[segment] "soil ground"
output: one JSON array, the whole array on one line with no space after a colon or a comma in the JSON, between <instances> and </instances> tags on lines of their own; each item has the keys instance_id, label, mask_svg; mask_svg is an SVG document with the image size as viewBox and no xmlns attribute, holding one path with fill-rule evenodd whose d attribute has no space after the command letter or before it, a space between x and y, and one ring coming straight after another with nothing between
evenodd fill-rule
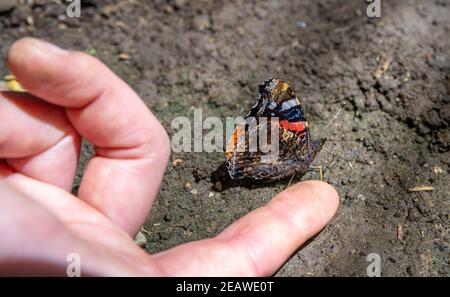
<instances>
[{"instance_id":1,"label":"soil ground","mask_svg":"<svg viewBox=\"0 0 450 297\"><path fill-rule=\"evenodd\" d=\"M376 252L381 256L383 276L450 276L449 260L450 178L450 0L382 1L381 18L367 18L365 1L318 0L302 1L275 0L265 1L207 1L165 0L83 1L82 18L67 18L65 2L35 0L9 4L3 0L0 9L1 55L0 74L8 73L5 60L9 44L23 36L40 37L65 47L94 53L137 91L173 136L171 121L176 116L192 117L194 108L203 108L203 116L243 116L255 101L258 84L269 77L277 77L288 81L302 98L313 136L318 136L333 114L346 102L345 108L324 135L333 140L356 140L362 137L364 141L330 141L313 164L325 167L324 180L334 185L340 194L341 204L337 214L326 228L308 244L302 247L278 272L278 276L341 276L366 275L367 255ZM285 187L288 182L230 187L217 191L211 176L224 160L223 153L173 153L157 202L144 228L147 239L146 250L157 252L181 243L215 235L236 219L265 203ZM420 185L432 186L435 190L427 192L408 192L409 188ZM301 179L319 179L316 171L305 174ZM82 165L90 154L89 145L84 145Z\"/></svg>"}]
</instances>

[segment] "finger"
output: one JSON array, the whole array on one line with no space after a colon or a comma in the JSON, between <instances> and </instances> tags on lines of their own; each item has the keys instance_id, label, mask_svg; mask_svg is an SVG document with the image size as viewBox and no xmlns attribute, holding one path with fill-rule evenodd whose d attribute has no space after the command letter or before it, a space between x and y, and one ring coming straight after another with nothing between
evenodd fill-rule
<instances>
[{"instance_id":1,"label":"finger","mask_svg":"<svg viewBox=\"0 0 450 297\"><path fill-rule=\"evenodd\" d=\"M135 233L143 223L158 191L169 156L169 141L165 130L140 99L127 85L96 59L83 53L65 51L47 43L34 39L26 38L15 43L10 49L8 62L11 70L24 87L32 93L56 105L66 107L69 119L79 133L95 146L96 155L89 163L84 175L79 191L80 198L92 205L129 233Z\"/></svg>"},{"instance_id":2,"label":"finger","mask_svg":"<svg viewBox=\"0 0 450 297\"><path fill-rule=\"evenodd\" d=\"M64 270L62 265L57 269L55 263L57 263L56 258L60 258L59 263L63 264L63 260L65 257L57 247L61 246L65 240L68 240L68 234L64 234L60 224L42 208L28 199L13 188L0 180L0 232L2 239L2 243L0 251L0 275L4 275L7 271L9 275L19 275L25 273L29 275L37 275L36 264L40 265L39 269L41 274L48 275L63 274ZM26 262L29 262L29 269L25 272ZM33 227L31 233L30 226Z\"/></svg>"},{"instance_id":3,"label":"finger","mask_svg":"<svg viewBox=\"0 0 450 297\"><path fill-rule=\"evenodd\" d=\"M91 207L85 202L80 199L74 199L72 194L57 187L41 182L18 173L12 173L8 174L4 174L2 181L13 187L18 191L23 194L29 199L34 201L46 209L61 222L67 225L80 222L93 224L98 226L111 224L110 220L105 217L97 210ZM0 166L0 175L2 171Z\"/></svg>"},{"instance_id":4,"label":"finger","mask_svg":"<svg viewBox=\"0 0 450 297\"><path fill-rule=\"evenodd\" d=\"M299 183L284 191L278 195L266 205L252 212L227 228L215 238L186 244L153 256L159 266L164 268L169 275L200 276L208 275L227 276L265 276L273 274L294 252L300 245L322 229L333 216L338 206L338 196L334 188L325 183L314 181Z\"/></svg>"},{"instance_id":5,"label":"finger","mask_svg":"<svg viewBox=\"0 0 450 297\"><path fill-rule=\"evenodd\" d=\"M19 190L0 180L0 232L1 240L0 257L0 275L17 276L66 276L74 270L76 264L80 265L78 268L82 276L97 275L121 276L126 275L140 275L144 273L154 274L158 273L157 269L152 267L146 260L144 251L133 244L132 239L122 231L122 235L111 231L112 228L103 227L96 222L94 223L79 221L69 225L63 223L38 203ZM99 233L109 234L113 239L109 242L97 234L92 234L97 231ZM146 263L146 268L140 272L138 263ZM52 188L69 195L60 189L47 184L41 186ZM30 183L41 183L30 179ZM60 198L53 201L61 201Z\"/></svg>"},{"instance_id":6,"label":"finger","mask_svg":"<svg viewBox=\"0 0 450 297\"><path fill-rule=\"evenodd\" d=\"M6 159L8 165L16 171L38 180L52 184L69 191L71 190L77 167L80 143L80 138L69 121L63 108L57 107L29 95L7 92L0 92L0 116L2 120L0 126L0 159Z\"/></svg>"}]
</instances>

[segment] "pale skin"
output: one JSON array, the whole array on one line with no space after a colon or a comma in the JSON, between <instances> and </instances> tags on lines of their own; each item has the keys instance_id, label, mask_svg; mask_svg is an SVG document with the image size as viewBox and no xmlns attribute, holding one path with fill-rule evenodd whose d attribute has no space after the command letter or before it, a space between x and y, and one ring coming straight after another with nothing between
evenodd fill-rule
<instances>
[{"instance_id":1,"label":"pale skin","mask_svg":"<svg viewBox=\"0 0 450 297\"><path fill-rule=\"evenodd\" d=\"M267 205L253 211L228 227L215 237L181 245L160 253L149 255L132 241L151 209L170 156L170 142L166 131L134 91L98 60L80 52L66 51L37 39L25 38L14 43L9 51L8 64L11 71L26 89L36 97L1 92L0 100L0 275L66 275L67 254L78 253L82 261L81 275L196 276L271 276L296 250L299 246L322 229L333 216L338 206L338 195L330 185L317 181L301 182L276 195ZM77 197L71 194L82 138L86 139L95 146L96 155L90 160L82 180Z\"/></svg>"}]
</instances>

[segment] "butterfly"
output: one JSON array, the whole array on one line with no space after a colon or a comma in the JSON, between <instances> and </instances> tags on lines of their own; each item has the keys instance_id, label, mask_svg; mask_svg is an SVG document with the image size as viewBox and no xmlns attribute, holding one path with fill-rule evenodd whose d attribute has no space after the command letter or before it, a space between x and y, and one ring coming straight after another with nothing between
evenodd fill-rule
<instances>
[{"instance_id":1,"label":"butterfly","mask_svg":"<svg viewBox=\"0 0 450 297\"><path fill-rule=\"evenodd\" d=\"M291 176L297 173L304 174L308 169L310 165L320 151L326 140L322 138L313 140L311 136L307 121L300 101L288 83L279 79L271 78L259 85L259 93L256 104L251 109L245 118L246 122L236 127L227 144L226 157L226 168L232 180L246 179L263 180L280 180ZM279 146L277 158L268 158L268 153L259 149L251 150L250 138L262 129L266 129L268 135L278 130ZM277 122L270 121L277 118Z\"/></svg>"}]
</instances>

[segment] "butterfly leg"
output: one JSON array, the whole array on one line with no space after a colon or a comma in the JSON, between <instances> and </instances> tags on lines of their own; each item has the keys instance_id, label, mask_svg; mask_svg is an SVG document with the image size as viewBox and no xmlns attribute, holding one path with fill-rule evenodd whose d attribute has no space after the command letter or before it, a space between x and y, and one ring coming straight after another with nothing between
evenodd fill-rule
<instances>
[{"instance_id":1,"label":"butterfly leg","mask_svg":"<svg viewBox=\"0 0 450 297\"><path fill-rule=\"evenodd\" d=\"M285 189L289 188L292 182L295 177L296 174L294 173L290 179L288 183L288 184Z\"/></svg>"},{"instance_id":2,"label":"butterfly leg","mask_svg":"<svg viewBox=\"0 0 450 297\"><path fill-rule=\"evenodd\" d=\"M319 172L320 181L323 181L323 171L322 166L318 165L320 166L310 166L310 169L314 169L319 171Z\"/></svg>"},{"instance_id":3,"label":"butterfly leg","mask_svg":"<svg viewBox=\"0 0 450 297\"><path fill-rule=\"evenodd\" d=\"M318 170L319 172L320 181L323 181L323 171L322 166L318 165L320 166L313 166L309 167L309 169ZM294 173L291 177L286 187L287 189L291 184L296 175L296 173Z\"/></svg>"}]
</instances>

